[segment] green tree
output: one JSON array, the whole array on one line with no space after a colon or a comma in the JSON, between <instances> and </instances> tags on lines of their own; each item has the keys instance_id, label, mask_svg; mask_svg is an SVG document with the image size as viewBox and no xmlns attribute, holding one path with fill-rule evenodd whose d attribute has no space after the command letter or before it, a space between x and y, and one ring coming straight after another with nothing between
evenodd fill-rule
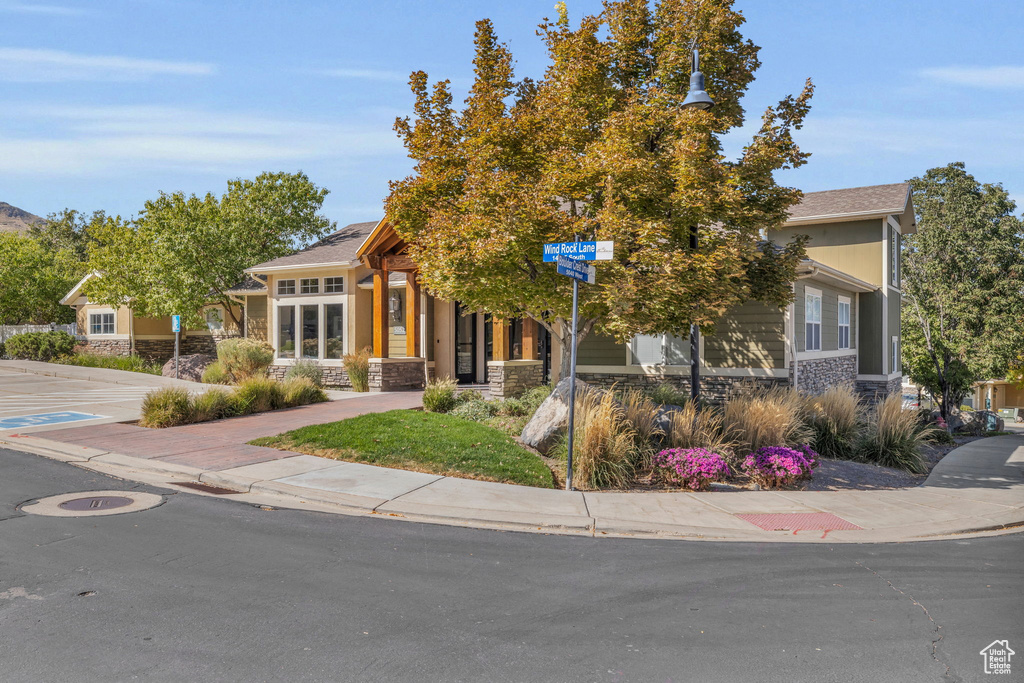
<instances>
[{"instance_id":1,"label":"green tree","mask_svg":"<svg viewBox=\"0 0 1024 683\"><path fill-rule=\"evenodd\" d=\"M928 170L922 177L910 179L917 218L917 233L905 236L903 251L903 363L910 378L927 389L940 404L941 415L947 419L951 408L958 407L974 381L1005 376L1010 364L1024 349L1024 224L1014 213L1015 205L1001 185L981 184L965 170L964 164L959 162Z\"/></svg>"},{"instance_id":2,"label":"green tree","mask_svg":"<svg viewBox=\"0 0 1024 683\"><path fill-rule=\"evenodd\" d=\"M85 267L67 251L50 249L34 238L13 233L0 233L0 324L30 324L69 323L74 321L73 309L60 304L61 300L81 277Z\"/></svg>"},{"instance_id":3,"label":"green tree","mask_svg":"<svg viewBox=\"0 0 1024 683\"><path fill-rule=\"evenodd\" d=\"M515 81L512 54L496 38L490 21L477 22L474 84L461 112L454 110L448 80L429 87L425 72L411 74L415 119L399 119L395 126L416 164L412 175L391 185L386 214L409 245L425 284L433 293L503 317L528 315L539 321L568 349L572 283L542 261L542 244L580 239L614 240L615 258L598 264L598 284L580 287L581 338L596 327L624 340L637 333L679 333L695 322L709 332L725 310L752 298L783 306L791 299L789 284L804 250L801 241L776 250L759 244L760 231L781 225L801 193L774 182L773 171L803 164L807 157L791 139L809 109L811 85L764 112L760 126L737 161L723 157L721 136L744 123L741 99L759 66L758 48L738 33L744 20L728 0L663 0L651 8L645 0L605 1L602 14L586 17L572 30L563 4L558 19L539 26L550 61L541 79ZM692 45L700 46L707 90L717 105L707 112L681 107L690 85ZM698 247L690 247L693 232L699 232ZM567 372L568 354L563 354L562 374Z\"/></svg>"},{"instance_id":4,"label":"green tree","mask_svg":"<svg viewBox=\"0 0 1024 683\"><path fill-rule=\"evenodd\" d=\"M220 303L237 325L241 324L233 312L231 298L224 292L242 279L245 268L287 254L333 229L336 225L318 213L328 192L312 183L304 173L293 173L263 173L254 180L232 180L222 197L161 193L157 199L146 202L144 212L131 224L110 220L94 230L96 243L90 246L90 266L104 275L86 285L91 299L116 305L127 301L138 314L155 316L181 314L185 325L202 325L201 308L208 303Z\"/></svg>"},{"instance_id":5,"label":"green tree","mask_svg":"<svg viewBox=\"0 0 1024 683\"><path fill-rule=\"evenodd\" d=\"M49 214L44 220L31 226L28 231L28 235L34 238L51 251L69 251L77 261L84 262L88 259L88 245L91 240L90 233L91 227L103 224L107 219L104 211L96 211L89 215L73 209L66 208L60 212Z\"/></svg>"}]
</instances>

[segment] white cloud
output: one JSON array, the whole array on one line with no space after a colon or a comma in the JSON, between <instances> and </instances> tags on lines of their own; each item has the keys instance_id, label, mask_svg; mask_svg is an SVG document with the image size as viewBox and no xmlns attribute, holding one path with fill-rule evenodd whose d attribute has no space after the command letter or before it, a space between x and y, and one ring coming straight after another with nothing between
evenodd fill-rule
<instances>
[{"instance_id":1,"label":"white cloud","mask_svg":"<svg viewBox=\"0 0 1024 683\"><path fill-rule=\"evenodd\" d=\"M100 56L77 54L54 50L14 48L0 48L0 81L23 82L98 81L139 81L162 75L203 76L214 73L214 66L205 63L170 61L111 56Z\"/></svg>"},{"instance_id":2,"label":"white cloud","mask_svg":"<svg viewBox=\"0 0 1024 683\"><path fill-rule=\"evenodd\" d=\"M53 15L61 15L66 16L87 14L86 10L82 8L52 5L48 5L31 3L16 3L0 3L0 12Z\"/></svg>"},{"instance_id":3,"label":"white cloud","mask_svg":"<svg viewBox=\"0 0 1024 683\"><path fill-rule=\"evenodd\" d=\"M1018 89L1024 88L1024 66L996 66L992 67L947 67L922 69L919 73L924 77L950 84L989 88Z\"/></svg>"},{"instance_id":4,"label":"white cloud","mask_svg":"<svg viewBox=\"0 0 1024 683\"><path fill-rule=\"evenodd\" d=\"M198 109L137 106L79 107L4 107L12 131L5 134L0 121L0 173L64 176L90 173L105 174L162 169L187 169L231 174L239 165L292 163L321 159L339 159L338 163L370 157L402 154L402 144L387 127L282 119L240 112L220 112ZM13 130L24 130L26 122L31 122L48 135L13 135Z\"/></svg>"},{"instance_id":5,"label":"white cloud","mask_svg":"<svg viewBox=\"0 0 1024 683\"><path fill-rule=\"evenodd\" d=\"M370 80L380 82L391 82L404 84L408 82L410 74L396 71L369 69L339 68L333 68L329 69L318 69L313 72L325 76L343 79L351 79Z\"/></svg>"}]
</instances>

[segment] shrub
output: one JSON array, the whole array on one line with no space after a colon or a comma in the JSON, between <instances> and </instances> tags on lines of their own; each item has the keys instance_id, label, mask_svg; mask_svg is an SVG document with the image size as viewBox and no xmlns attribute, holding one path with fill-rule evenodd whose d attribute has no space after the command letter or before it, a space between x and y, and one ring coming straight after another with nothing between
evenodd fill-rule
<instances>
[{"instance_id":1,"label":"shrub","mask_svg":"<svg viewBox=\"0 0 1024 683\"><path fill-rule=\"evenodd\" d=\"M774 387L766 389L747 386L743 388L726 403L723 415L724 434L737 442L737 454L741 456L767 446L785 445L789 446L810 442L812 433L802 419L804 399L795 391L786 387Z\"/></svg>"},{"instance_id":2,"label":"shrub","mask_svg":"<svg viewBox=\"0 0 1024 683\"><path fill-rule=\"evenodd\" d=\"M66 355L55 358L53 362L60 364L87 367L97 367L158 375L162 374L162 367L158 364L147 360L138 355L122 356L103 355L86 351L76 351L70 355Z\"/></svg>"},{"instance_id":3,"label":"shrub","mask_svg":"<svg viewBox=\"0 0 1024 683\"><path fill-rule=\"evenodd\" d=\"M201 377L201 382L209 384L230 384L230 378L224 370L223 366L219 361L215 361L207 366L204 370Z\"/></svg>"},{"instance_id":4,"label":"shrub","mask_svg":"<svg viewBox=\"0 0 1024 683\"><path fill-rule=\"evenodd\" d=\"M423 393L423 406L425 411L439 413L447 413L454 409L459 402L457 395L457 383L451 379L439 379L429 382Z\"/></svg>"},{"instance_id":5,"label":"shrub","mask_svg":"<svg viewBox=\"0 0 1024 683\"><path fill-rule=\"evenodd\" d=\"M75 346L75 337L63 331L51 331L45 332L25 333L13 336L5 342L5 351L12 359L43 361L50 361L56 357L71 354Z\"/></svg>"},{"instance_id":6,"label":"shrub","mask_svg":"<svg viewBox=\"0 0 1024 683\"><path fill-rule=\"evenodd\" d=\"M284 394L281 384L271 379L262 377L252 377L240 383L235 389L233 395L234 409L238 414L243 415L278 409L284 406Z\"/></svg>"},{"instance_id":7,"label":"shrub","mask_svg":"<svg viewBox=\"0 0 1024 683\"><path fill-rule=\"evenodd\" d=\"M217 356L223 370L233 383L240 383L250 378L261 377L265 376L267 369L273 361L274 355L272 348L266 343L244 338L234 338L220 342L217 346Z\"/></svg>"},{"instance_id":8,"label":"shrub","mask_svg":"<svg viewBox=\"0 0 1024 683\"><path fill-rule=\"evenodd\" d=\"M497 402L496 407L496 414L500 416L526 416L529 411L529 406L522 399L514 397L510 397Z\"/></svg>"},{"instance_id":9,"label":"shrub","mask_svg":"<svg viewBox=\"0 0 1024 683\"><path fill-rule=\"evenodd\" d=\"M368 346L364 348L344 355L343 360L344 367L352 386L353 391L360 392L367 392L369 389L368 383L369 373L369 361L372 351Z\"/></svg>"},{"instance_id":10,"label":"shrub","mask_svg":"<svg viewBox=\"0 0 1024 683\"><path fill-rule=\"evenodd\" d=\"M821 394L806 398L804 409L804 418L813 433L812 441L817 452L828 458L841 459L850 459L854 457L857 444L858 434L863 418L863 410L858 398L851 387L845 385L831 388Z\"/></svg>"},{"instance_id":11,"label":"shrub","mask_svg":"<svg viewBox=\"0 0 1024 683\"><path fill-rule=\"evenodd\" d=\"M189 393L184 389L177 387L166 387L148 392L142 401L140 426L156 428L170 427L190 423L193 419L193 405Z\"/></svg>"},{"instance_id":12,"label":"shrub","mask_svg":"<svg viewBox=\"0 0 1024 683\"><path fill-rule=\"evenodd\" d=\"M634 464L638 469L645 470L652 466L652 457L655 452L655 442L660 440L665 434L658 424L658 406L649 397L639 390L632 389L625 392L620 399L626 418L635 433L634 442Z\"/></svg>"},{"instance_id":13,"label":"shrub","mask_svg":"<svg viewBox=\"0 0 1024 683\"><path fill-rule=\"evenodd\" d=\"M284 406L292 407L329 401L325 390L306 377L293 377L285 381L282 386Z\"/></svg>"},{"instance_id":14,"label":"shrub","mask_svg":"<svg viewBox=\"0 0 1024 683\"><path fill-rule=\"evenodd\" d=\"M676 449L663 450L652 457L652 463L661 476L667 481L678 484L695 491L706 490L712 482L720 481L730 475L729 466L721 455L702 448Z\"/></svg>"},{"instance_id":15,"label":"shrub","mask_svg":"<svg viewBox=\"0 0 1024 683\"><path fill-rule=\"evenodd\" d=\"M527 414L532 416L543 402L550 395L553 390L553 386L549 384L531 388L527 391L519 398L526 406Z\"/></svg>"},{"instance_id":16,"label":"shrub","mask_svg":"<svg viewBox=\"0 0 1024 683\"><path fill-rule=\"evenodd\" d=\"M450 413L453 416L477 422L483 422L491 417L495 415L495 407L490 403L480 400L472 400L463 402L456 406Z\"/></svg>"},{"instance_id":17,"label":"shrub","mask_svg":"<svg viewBox=\"0 0 1024 683\"><path fill-rule=\"evenodd\" d=\"M232 416L235 410L235 404L230 391L218 388L214 388L196 396L192 401L192 422L202 422L221 419Z\"/></svg>"},{"instance_id":18,"label":"shrub","mask_svg":"<svg viewBox=\"0 0 1024 683\"><path fill-rule=\"evenodd\" d=\"M483 401L485 400L481 392L474 389L465 389L458 392L456 397L458 402L460 403L479 401Z\"/></svg>"},{"instance_id":19,"label":"shrub","mask_svg":"<svg viewBox=\"0 0 1024 683\"><path fill-rule=\"evenodd\" d=\"M316 387L323 387L323 372L320 366L315 360L307 359L300 359L290 366L284 375L284 379L287 380L297 377L304 377L310 380Z\"/></svg>"},{"instance_id":20,"label":"shrub","mask_svg":"<svg viewBox=\"0 0 1024 683\"><path fill-rule=\"evenodd\" d=\"M632 473L632 453L634 441L634 433L612 393L586 392L583 396L577 398L575 411L573 468L575 487L583 489L595 489L607 487L621 487L628 481Z\"/></svg>"},{"instance_id":21,"label":"shrub","mask_svg":"<svg viewBox=\"0 0 1024 683\"><path fill-rule=\"evenodd\" d=\"M758 449L746 456L741 466L742 470L756 483L765 488L770 488L791 485L800 479L809 478L812 474L814 465L809 461L804 451L782 446L766 446Z\"/></svg>"},{"instance_id":22,"label":"shrub","mask_svg":"<svg viewBox=\"0 0 1024 683\"><path fill-rule=\"evenodd\" d=\"M0 341L0 358L2 358L6 357L6 349L4 341Z\"/></svg>"},{"instance_id":23,"label":"shrub","mask_svg":"<svg viewBox=\"0 0 1024 683\"><path fill-rule=\"evenodd\" d=\"M661 405L676 405L683 406L688 402L689 398L687 394L671 384L663 383L656 387L647 391L647 394L654 403Z\"/></svg>"},{"instance_id":24,"label":"shrub","mask_svg":"<svg viewBox=\"0 0 1024 683\"><path fill-rule=\"evenodd\" d=\"M915 411L903 409L901 395L891 395L876 405L857 449L858 456L866 461L879 465L901 469L912 473L923 474L928 470L921 454L921 444L932 435L933 429L919 425Z\"/></svg>"},{"instance_id":25,"label":"shrub","mask_svg":"<svg viewBox=\"0 0 1024 683\"><path fill-rule=\"evenodd\" d=\"M672 413L669 429L664 441L672 448L703 448L720 453L731 452L735 444L723 434L722 417L711 408L701 408L692 402L688 402L678 411Z\"/></svg>"}]
</instances>

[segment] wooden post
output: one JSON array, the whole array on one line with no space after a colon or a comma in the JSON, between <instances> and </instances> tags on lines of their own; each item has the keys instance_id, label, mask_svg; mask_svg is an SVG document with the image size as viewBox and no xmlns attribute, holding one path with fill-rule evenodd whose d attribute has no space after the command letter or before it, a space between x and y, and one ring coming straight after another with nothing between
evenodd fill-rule
<instances>
[{"instance_id":1,"label":"wooden post","mask_svg":"<svg viewBox=\"0 0 1024 683\"><path fill-rule=\"evenodd\" d=\"M421 334L421 305L420 286L415 273L407 273L406 296L406 356L420 358Z\"/></svg>"},{"instance_id":2,"label":"wooden post","mask_svg":"<svg viewBox=\"0 0 1024 683\"><path fill-rule=\"evenodd\" d=\"M493 317L492 322L492 359L496 361L506 361L510 359L509 348L509 327L506 321Z\"/></svg>"},{"instance_id":3,"label":"wooden post","mask_svg":"<svg viewBox=\"0 0 1024 683\"><path fill-rule=\"evenodd\" d=\"M389 312L388 301L389 297L388 270L378 269L373 271L373 356L377 358L388 358L389 322Z\"/></svg>"},{"instance_id":4,"label":"wooden post","mask_svg":"<svg viewBox=\"0 0 1024 683\"><path fill-rule=\"evenodd\" d=\"M525 317L522 324L522 358L525 360L537 360L539 355L538 350L538 324L533 318Z\"/></svg>"}]
</instances>

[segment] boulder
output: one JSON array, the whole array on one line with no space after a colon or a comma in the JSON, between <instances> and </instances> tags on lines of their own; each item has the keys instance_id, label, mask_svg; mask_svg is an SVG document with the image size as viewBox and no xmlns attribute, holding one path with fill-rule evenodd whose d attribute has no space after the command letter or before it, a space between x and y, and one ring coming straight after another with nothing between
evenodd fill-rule
<instances>
[{"instance_id":1,"label":"boulder","mask_svg":"<svg viewBox=\"0 0 1024 683\"><path fill-rule=\"evenodd\" d=\"M670 404L663 404L658 406L655 422L656 426L666 435L670 432L673 413L683 410L681 406Z\"/></svg>"},{"instance_id":2,"label":"boulder","mask_svg":"<svg viewBox=\"0 0 1024 683\"><path fill-rule=\"evenodd\" d=\"M197 382L201 381L202 375L207 366L216 361L218 357L207 354L191 354L179 356L179 365L178 378L181 379ZM175 377L175 362L173 357L162 367L162 375L166 377Z\"/></svg>"},{"instance_id":3,"label":"boulder","mask_svg":"<svg viewBox=\"0 0 1024 683\"><path fill-rule=\"evenodd\" d=\"M523 443L546 454L557 444L560 438L567 430L568 414L569 378L558 382L551 394L543 401L522 431L521 438ZM576 384L577 397L587 392L605 392L577 379Z\"/></svg>"}]
</instances>

